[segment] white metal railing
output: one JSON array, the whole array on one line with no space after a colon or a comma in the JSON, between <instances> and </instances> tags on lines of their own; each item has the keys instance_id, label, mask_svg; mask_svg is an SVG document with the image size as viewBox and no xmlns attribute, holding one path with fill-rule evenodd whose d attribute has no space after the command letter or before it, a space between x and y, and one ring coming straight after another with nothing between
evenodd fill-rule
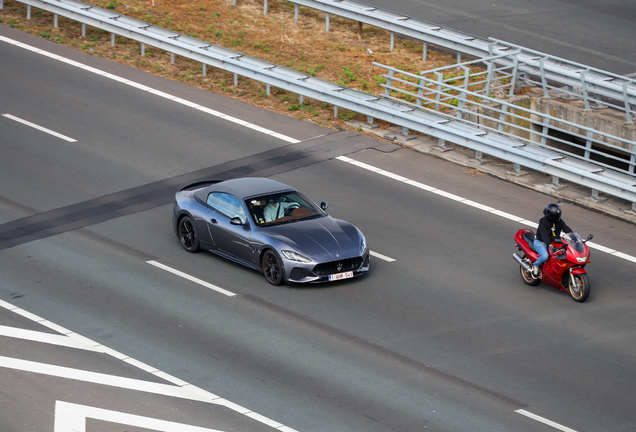
<instances>
[{"instance_id":1,"label":"white metal railing","mask_svg":"<svg viewBox=\"0 0 636 432\"><path fill-rule=\"evenodd\" d=\"M434 73L438 79L431 79L421 74L415 74L377 63L372 63L387 70L385 89L385 98L401 101L415 107L450 118L457 119L482 129L546 149L554 149L557 144L559 153L590 163L636 178L636 143L595 129L488 96L492 88L487 81L477 79L471 82L472 75L468 66L462 64L463 74L450 76L442 74L445 67L428 73ZM512 80L505 84L501 84L499 88L514 88L516 82ZM559 138L559 133L575 139ZM504 79L509 80L511 74L507 74ZM475 76L479 77L484 72L478 72Z\"/></svg>"},{"instance_id":2,"label":"white metal railing","mask_svg":"<svg viewBox=\"0 0 636 432\"><path fill-rule=\"evenodd\" d=\"M234 74L236 82L239 75L299 94L301 98L305 96L333 105L337 116L337 107L344 108L403 127L405 131L412 130L438 138L442 142L447 141L535 170L578 184L590 187L594 191L600 191L632 202L632 208L636 211L636 177L628 176L605 169L593 163L583 162L552 149L535 147L500 133L495 133L480 129L468 123L463 119L450 119L437 113L427 112L404 102L360 92L230 50L107 10L74 0L17 0L27 5L28 15L32 6L54 13L55 24L59 15L81 22L83 27L89 25L111 33L111 43L115 45L115 34L141 42L143 53L144 43L202 63L204 75L208 64Z\"/></svg>"},{"instance_id":3,"label":"white metal railing","mask_svg":"<svg viewBox=\"0 0 636 432\"><path fill-rule=\"evenodd\" d=\"M636 80L622 76L492 38L483 38L408 16L352 0L287 0L296 5L295 15L297 20L299 5L326 12L326 31L329 31L329 15L332 14L391 31L391 49L393 49L394 34L400 34L423 42L423 59L426 60L427 42L458 53L458 64L461 58L459 52L477 58L502 55L497 63L518 69L522 79L540 86L544 89L544 96L549 97L548 89L561 89L561 93L584 100L587 108L602 102L624 112L627 124L632 124L636 111ZM267 14L267 0L264 0L264 10Z\"/></svg>"}]
</instances>

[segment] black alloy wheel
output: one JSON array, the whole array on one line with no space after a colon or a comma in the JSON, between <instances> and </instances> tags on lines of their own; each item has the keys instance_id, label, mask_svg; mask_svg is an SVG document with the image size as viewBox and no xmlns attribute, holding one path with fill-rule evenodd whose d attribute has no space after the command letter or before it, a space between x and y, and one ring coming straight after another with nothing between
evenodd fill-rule
<instances>
[{"instance_id":1,"label":"black alloy wheel","mask_svg":"<svg viewBox=\"0 0 636 432\"><path fill-rule=\"evenodd\" d=\"M276 253L273 250L269 249L264 253L262 260L262 269L266 279L270 284L277 286L283 284L283 269L281 261Z\"/></svg>"},{"instance_id":2,"label":"black alloy wheel","mask_svg":"<svg viewBox=\"0 0 636 432\"><path fill-rule=\"evenodd\" d=\"M179 222L178 229L179 238L182 246L187 252L193 253L199 251L199 241L194 224L192 218L188 216L184 216Z\"/></svg>"}]
</instances>

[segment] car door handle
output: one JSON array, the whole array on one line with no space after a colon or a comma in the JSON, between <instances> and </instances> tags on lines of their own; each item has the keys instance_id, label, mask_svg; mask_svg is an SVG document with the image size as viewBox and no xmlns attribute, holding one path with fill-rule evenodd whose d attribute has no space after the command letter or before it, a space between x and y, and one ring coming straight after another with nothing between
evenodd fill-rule
<instances>
[{"instance_id":1,"label":"car door handle","mask_svg":"<svg viewBox=\"0 0 636 432\"><path fill-rule=\"evenodd\" d=\"M213 218L211 220L212 223L217 224L217 220Z\"/></svg>"}]
</instances>

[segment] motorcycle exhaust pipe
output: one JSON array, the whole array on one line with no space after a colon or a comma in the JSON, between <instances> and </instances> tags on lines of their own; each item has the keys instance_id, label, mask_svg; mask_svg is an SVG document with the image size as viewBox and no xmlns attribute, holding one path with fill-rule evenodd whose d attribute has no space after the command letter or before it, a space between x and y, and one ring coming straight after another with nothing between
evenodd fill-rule
<instances>
[{"instance_id":1,"label":"motorcycle exhaust pipe","mask_svg":"<svg viewBox=\"0 0 636 432\"><path fill-rule=\"evenodd\" d=\"M513 253L513 257L526 271L530 272L532 271L532 267L520 257L517 253Z\"/></svg>"}]
</instances>

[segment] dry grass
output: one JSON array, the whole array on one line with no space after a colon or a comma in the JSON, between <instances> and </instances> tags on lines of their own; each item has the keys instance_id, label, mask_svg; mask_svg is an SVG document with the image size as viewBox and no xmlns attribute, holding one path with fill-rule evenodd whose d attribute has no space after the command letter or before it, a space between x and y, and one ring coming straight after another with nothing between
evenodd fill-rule
<instances>
[{"instance_id":1,"label":"dry grass","mask_svg":"<svg viewBox=\"0 0 636 432\"><path fill-rule=\"evenodd\" d=\"M268 14L264 16L262 1L240 0L236 7L226 0L160 0L142 1L90 0L86 2L153 24L317 77L321 79L373 94L383 93L383 69L373 66L373 61L411 72L417 72L455 63L455 57L429 49L426 62L422 61L422 44L397 38L394 51L390 51L390 34L385 30L364 26L360 35L358 23L331 16L329 33L325 33L325 14L301 7L299 22L294 23L294 7L292 3L270 0ZM87 53L125 64L158 75L301 119L332 127L343 127L343 121L355 118L358 114L339 109L339 118L333 118L334 111L331 105L306 98L301 106L297 95L280 89L271 88L271 95L267 97L265 84L240 77L238 86L234 86L233 74L207 66L207 76L202 76L202 64L177 56L174 65L170 60L170 54L162 50L147 46L143 58L141 54L140 43L118 36L115 47L111 47L110 34L87 26L86 38L81 36L81 23L60 16L58 28L53 28L53 14L33 8L31 20L26 20L26 6L20 3L4 0L5 9L0 12L1 23Z\"/></svg>"}]
</instances>

